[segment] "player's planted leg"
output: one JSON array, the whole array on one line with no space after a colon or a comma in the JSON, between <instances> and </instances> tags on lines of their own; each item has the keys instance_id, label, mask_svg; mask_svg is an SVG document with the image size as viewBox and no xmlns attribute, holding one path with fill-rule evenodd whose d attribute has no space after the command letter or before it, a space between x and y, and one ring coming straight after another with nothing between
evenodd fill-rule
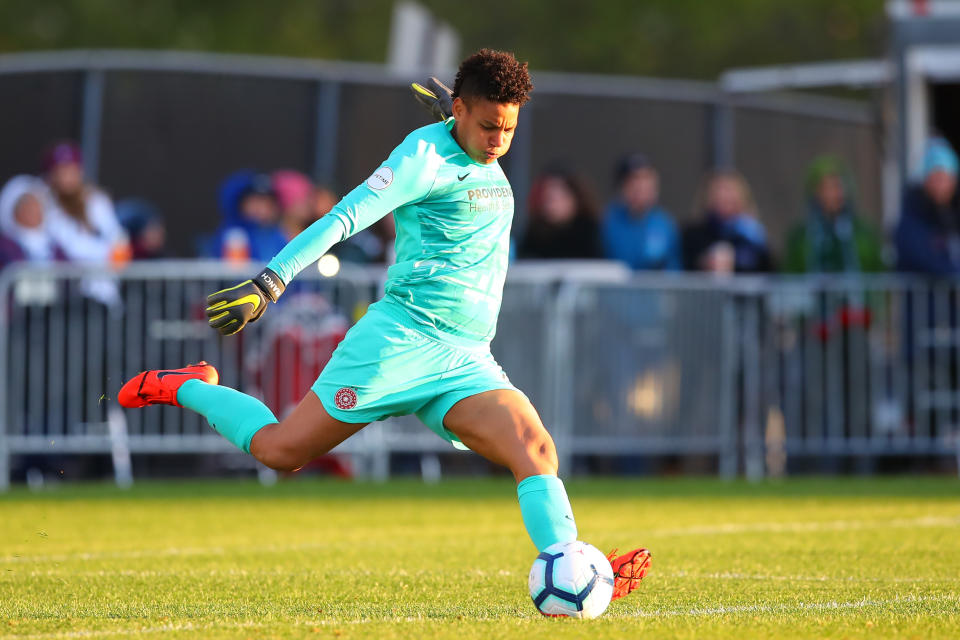
<instances>
[{"instance_id":1,"label":"player's planted leg","mask_svg":"<svg viewBox=\"0 0 960 640\"><path fill-rule=\"evenodd\" d=\"M494 390L468 397L455 404L446 415L443 424L471 449L490 460L508 467L518 481L518 497L525 527L539 552L557 542L571 542L577 539L577 530L563 482L557 476L557 458L553 441L530 402L520 393L510 390ZM649 569L651 561L649 550L640 548L617 557L615 550L608 555L614 574L614 599L625 596L636 588Z\"/></svg>"},{"instance_id":2,"label":"player's planted leg","mask_svg":"<svg viewBox=\"0 0 960 640\"><path fill-rule=\"evenodd\" d=\"M468 397L455 404L445 416L444 425L459 437L466 446L489 460L507 467L512 471L518 483L518 498L524 524L535 546L540 550L558 542L571 542L577 539L576 525L563 483L557 476L557 457L553 441L530 402L521 394L512 390L494 390Z\"/></svg>"}]
</instances>

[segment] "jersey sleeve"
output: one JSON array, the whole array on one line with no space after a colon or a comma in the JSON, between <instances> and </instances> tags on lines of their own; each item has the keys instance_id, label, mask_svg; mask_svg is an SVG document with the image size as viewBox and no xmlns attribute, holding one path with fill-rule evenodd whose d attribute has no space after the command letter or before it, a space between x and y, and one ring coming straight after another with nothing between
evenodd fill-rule
<instances>
[{"instance_id":1,"label":"jersey sleeve","mask_svg":"<svg viewBox=\"0 0 960 640\"><path fill-rule=\"evenodd\" d=\"M431 143L421 139L412 141L408 139L394 150L387 159L367 180L356 187L334 206L332 210L294 238L267 265L287 284L302 270L325 254L333 245L361 231L401 206L421 200L428 195L434 184L441 161Z\"/></svg>"}]
</instances>

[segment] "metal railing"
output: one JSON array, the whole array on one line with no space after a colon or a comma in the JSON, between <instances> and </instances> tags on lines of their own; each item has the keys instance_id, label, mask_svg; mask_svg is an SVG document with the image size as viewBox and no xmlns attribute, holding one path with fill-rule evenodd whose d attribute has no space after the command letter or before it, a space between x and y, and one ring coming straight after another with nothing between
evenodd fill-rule
<instances>
[{"instance_id":1,"label":"metal railing","mask_svg":"<svg viewBox=\"0 0 960 640\"><path fill-rule=\"evenodd\" d=\"M781 279L747 303L758 332L756 351L745 361L758 371L755 394L762 401L744 414L745 461L750 475L783 469L783 456L858 457L947 455L960 453L960 288L956 281L928 281L912 278L874 276L869 278L833 278Z\"/></svg>"},{"instance_id":2,"label":"metal railing","mask_svg":"<svg viewBox=\"0 0 960 640\"><path fill-rule=\"evenodd\" d=\"M960 441L960 289L955 284L882 276L855 278L716 278L693 274L633 275L614 264L515 265L508 280L493 352L515 384L529 395L555 438L565 471L584 456L695 455L715 458L718 474L755 476L784 473L790 460L806 457L955 455ZM254 270L214 262L137 262L118 272L68 266L46 267L17 266L0 273L0 487L9 481L11 455L112 453L119 475L128 475L131 453L230 453L232 448L192 412L165 406L122 412L114 401L121 382L142 369L178 367L204 358L218 366L222 383L259 396L282 418L306 392L348 327L380 293L384 271L346 266L334 279L310 270L301 275L272 312L237 336L225 340L207 327L203 311L205 295ZM411 417L372 425L341 445L365 474L387 476L392 453L434 455L451 449Z\"/></svg>"}]
</instances>

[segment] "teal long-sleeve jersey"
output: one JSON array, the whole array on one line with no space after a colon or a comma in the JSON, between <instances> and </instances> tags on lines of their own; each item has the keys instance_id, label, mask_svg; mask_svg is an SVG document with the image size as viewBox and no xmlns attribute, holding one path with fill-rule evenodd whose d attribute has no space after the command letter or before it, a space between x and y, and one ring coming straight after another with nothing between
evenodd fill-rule
<instances>
[{"instance_id":1,"label":"teal long-sleeve jersey","mask_svg":"<svg viewBox=\"0 0 960 640\"><path fill-rule=\"evenodd\" d=\"M488 342L494 337L507 267L514 203L512 189L498 162L483 164L473 161L452 137L454 118L414 130L366 181L352 190L326 215L296 237L267 265L287 284L303 269L328 251L331 247L393 212L396 226L396 264L389 268L384 297L402 305L418 329L428 334L473 342Z\"/></svg>"}]
</instances>

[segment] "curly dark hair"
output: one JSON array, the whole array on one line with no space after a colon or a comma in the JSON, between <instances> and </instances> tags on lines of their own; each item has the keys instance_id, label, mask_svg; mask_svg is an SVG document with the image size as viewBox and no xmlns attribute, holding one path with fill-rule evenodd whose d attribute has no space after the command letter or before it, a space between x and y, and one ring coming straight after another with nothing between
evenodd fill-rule
<instances>
[{"instance_id":1,"label":"curly dark hair","mask_svg":"<svg viewBox=\"0 0 960 640\"><path fill-rule=\"evenodd\" d=\"M464 60L460 65L453 88L453 98L460 97L466 99L473 97L482 97L496 103L524 105L529 99L529 95L533 88L528 71L526 62L520 63L511 52L504 52L484 48Z\"/></svg>"}]
</instances>

